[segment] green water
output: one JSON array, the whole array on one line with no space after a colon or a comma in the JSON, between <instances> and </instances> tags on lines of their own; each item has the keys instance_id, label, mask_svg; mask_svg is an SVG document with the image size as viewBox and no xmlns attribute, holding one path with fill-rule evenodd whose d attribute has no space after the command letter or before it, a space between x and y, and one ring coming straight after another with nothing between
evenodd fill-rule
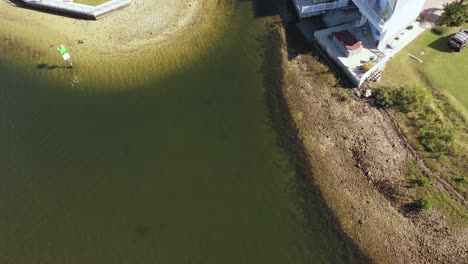
<instances>
[{"instance_id":1,"label":"green water","mask_svg":"<svg viewBox=\"0 0 468 264\"><path fill-rule=\"evenodd\" d=\"M257 263L351 263L355 255L325 216L321 203L289 161L288 156L278 145L279 136L273 128L268 109L266 79L271 78L267 61L264 40L268 18L255 18L251 1L241 1L235 5L229 33L199 62L137 87L114 87L103 92L91 82L74 82L87 72L71 73L65 69L43 70L30 67L31 62L15 66L0 59L0 264L61 263Z\"/></svg>"}]
</instances>

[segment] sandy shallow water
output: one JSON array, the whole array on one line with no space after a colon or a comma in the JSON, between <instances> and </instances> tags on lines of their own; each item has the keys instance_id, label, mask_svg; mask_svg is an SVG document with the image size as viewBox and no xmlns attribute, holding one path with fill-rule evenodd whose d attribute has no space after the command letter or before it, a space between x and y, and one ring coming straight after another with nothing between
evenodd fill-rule
<instances>
[{"instance_id":1,"label":"sandy shallow water","mask_svg":"<svg viewBox=\"0 0 468 264\"><path fill-rule=\"evenodd\" d=\"M212 49L225 26L220 18L229 15L229 11L225 4L220 8L219 1L180 0L168 1L154 0L150 1L134 0L131 6L109 15L97 21L75 19L19 7L8 1L0 1L0 53L4 59L30 65L30 70L36 70L36 66L63 66L63 61L56 51L56 47L63 43L69 48L75 68L75 74L86 71L86 78L91 78L95 81L106 77L114 80L116 84L125 82L132 85L146 81L147 77L163 76L180 69L198 59ZM114 85L106 81L108 87ZM212 37L206 38L207 33Z\"/></svg>"}]
</instances>

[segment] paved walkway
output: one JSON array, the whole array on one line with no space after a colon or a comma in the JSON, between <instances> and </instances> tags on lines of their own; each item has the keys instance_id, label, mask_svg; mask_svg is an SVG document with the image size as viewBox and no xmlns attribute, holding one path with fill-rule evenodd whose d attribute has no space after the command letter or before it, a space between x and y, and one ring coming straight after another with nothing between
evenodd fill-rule
<instances>
[{"instance_id":1,"label":"paved walkway","mask_svg":"<svg viewBox=\"0 0 468 264\"><path fill-rule=\"evenodd\" d=\"M20 0L28 6L39 9L50 11L59 12L68 15L90 19L98 19L104 15L122 8L127 6L131 4L132 0L112 0L97 6L92 6L76 3L59 0Z\"/></svg>"}]
</instances>

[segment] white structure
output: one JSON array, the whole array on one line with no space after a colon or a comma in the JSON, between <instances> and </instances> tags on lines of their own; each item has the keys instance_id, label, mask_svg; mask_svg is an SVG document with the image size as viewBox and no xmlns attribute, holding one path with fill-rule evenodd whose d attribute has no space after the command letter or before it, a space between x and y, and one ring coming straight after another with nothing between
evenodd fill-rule
<instances>
[{"instance_id":1,"label":"white structure","mask_svg":"<svg viewBox=\"0 0 468 264\"><path fill-rule=\"evenodd\" d=\"M358 7L363 17L361 21L367 19L373 35L377 42L377 47L380 51L384 51L393 38L394 38L410 24L416 20L423 8L425 0L352 0L354 4Z\"/></svg>"},{"instance_id":2,"label":"white structure","mask_svg":"<svg viewBox=\"0 0 468 264\"><path fill-rule=\"evenodd\" d=\"M357 6L362 15L361 20L356 22L357 27L361 26L368 22L375 40L378 50L384 51L389 43L410 24L416 20L423 8L425 0L351 0ZM300 18L321 14L327 11L348 6L350 1L348 0L292 0L298 12Z\"/></svg>"},{"instance_id":3,"label":"white structure","mask_svg":"<svg viewBox=\"0 0 468 264\"><path fill-rule=\"evenodd\" d=\"M323 14L327 11L335 9L344 7L349 5L349 0L293 0L294 4L296 8L300 19L307 17Z\"/></svg>"},{"instance_id":4,"label":"white structure","mask_svg":"<svg viewBox=\"0 0 468 264\"><path fill-rule=\"evenodd\" d=\"M110 0L104 3L97 6L93 6L76 3L73 3L73 0L19 0L28 6L38 9L57 12L73 16L96 20L114 11L118 10L131 4L132 0Z\"/></svg>"}]
</instances>

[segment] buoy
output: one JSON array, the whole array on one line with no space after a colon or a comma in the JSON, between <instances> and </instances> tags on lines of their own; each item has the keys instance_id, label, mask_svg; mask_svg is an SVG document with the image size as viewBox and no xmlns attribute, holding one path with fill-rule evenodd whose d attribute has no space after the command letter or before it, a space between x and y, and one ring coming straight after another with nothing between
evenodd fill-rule
<instances>
[{"instance_id":1,"label":"buoy","mask_svg":"<svg viewBox=\"0 0 468 264\"><path fill-rule=\"evenodd\" d=\"M68 62L71 68L73 68L73 65L71 61L71 57L66 48L63 44L58 47L58 51L62 56L64 60Z\"/></svg>"}]
</instances>

